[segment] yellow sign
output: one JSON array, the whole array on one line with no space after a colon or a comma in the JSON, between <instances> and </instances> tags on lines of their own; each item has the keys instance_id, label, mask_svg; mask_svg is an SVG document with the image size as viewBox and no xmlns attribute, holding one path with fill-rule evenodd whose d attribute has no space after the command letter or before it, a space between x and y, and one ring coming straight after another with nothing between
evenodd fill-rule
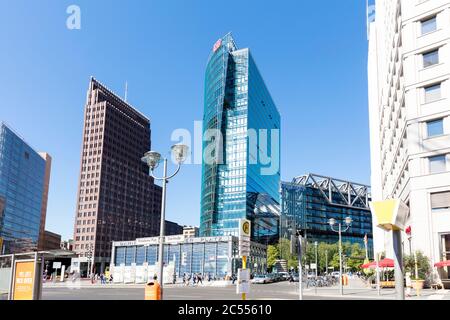
<instances>
[{"instance_id":1,"label":"yellow sign","mask_svg":"<svg viewBox=\"0 0 450 320\"><path fill-rule=\"evenodd\" d=\"M3 254L3 239L4 238L0 237L0 255Z\"/></svg>"},{"instance_id":2,"label":"yellow sign","mask_svg":"<svg viewBox=\"0 0 450 320\"><path fill-rule=\"evenodd\" d=\"M250 235L250 225L249 221L245 221L242 226L242 230L245 235Z\"/></svg>"},{"instance_id":3,"label":"yellow sign","mask_svg":"<svg viewBox=\"0 0 450 320\"><path fill-rule=\"evenodd\" d=\"M251 235L251 224L249 220L245 219L241 219L239 222L240 227L239 230L239 237L250 237Z\"/></svg>"},{"instance_id":4,"label":"yellow sign","mask_svg":"<svg viewBox=\"0 0 450 320\"><path fill-rule=\"evenodd\" d=\"M33 300L34 285L35 279L35 261L26 261L22 262L18 260L16 263L14 279L14 293L13 300Z\"/></svg>"},{"instance_id":5,"label":"yellow sign","mask_svg":"<svg viewBox=\"0 0 450 320\"><path fill-rule=\"evenodd\" d=\"M409 209L402 201L398 199L390 200L375 202L371 202L370 205L373 217L378 227L388 231L393 230L404 230L406 222Z\"/></svg>"}]
</instances>

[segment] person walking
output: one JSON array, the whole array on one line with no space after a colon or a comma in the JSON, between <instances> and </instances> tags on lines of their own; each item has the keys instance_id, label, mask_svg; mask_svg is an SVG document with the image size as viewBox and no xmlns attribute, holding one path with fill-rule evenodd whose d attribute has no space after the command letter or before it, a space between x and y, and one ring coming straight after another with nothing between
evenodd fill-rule
<instances>
[{"instance_id":1,"label":"person walking","mask_svg":"<svg viewBox=\"0 0 450 320\"><path fill-rule=\"evenodd\" d=\"M202 275L200 274L198 274L198 283L202 285L203 285L202 279Z\"/></svg>"}]
</instances>

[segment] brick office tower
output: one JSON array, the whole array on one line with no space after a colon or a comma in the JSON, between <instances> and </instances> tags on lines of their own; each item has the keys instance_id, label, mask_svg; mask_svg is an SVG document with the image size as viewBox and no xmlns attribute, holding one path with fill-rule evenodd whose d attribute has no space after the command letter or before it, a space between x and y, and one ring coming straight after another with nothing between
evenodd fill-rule
<instances>
[{"instance_id":1,"label":"brick office tower","mask_svg":"<svg viewBox=\"0 0 450 320\"><path fill-rule=\"evenodd\" d=\"M133 240L140 237L159 236L161 197L161 189L148 174L148 167L140 161L146 151L150 151L150 120L96 80L91 77L84 116L83 141L81 159L77 206L74 231L74 251L79 254L80 272L86 274L88 266L87 259L91 250L93 259L92 271L102 272L110 262L112 241L125 240Z\"/></svg>"}]
</instances>

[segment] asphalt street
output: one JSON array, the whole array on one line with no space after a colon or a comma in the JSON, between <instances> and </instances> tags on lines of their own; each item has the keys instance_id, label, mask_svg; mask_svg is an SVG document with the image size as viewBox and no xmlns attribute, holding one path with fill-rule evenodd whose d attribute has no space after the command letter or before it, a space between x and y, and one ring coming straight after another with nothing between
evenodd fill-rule
<instances>
[{"instance_id":1,"label":"asphalt street","mask_svg":"<svg viewBox=\"0 0 450 320\"><path fill-rule=\"evenodd\" d=\"M117 287L105 285L105 287L91 287L74 288L64 287L44 287L43 294L43 300L143 300L144 296L144 287ZM164 292L166 300L240 300L240 295L236 294L236 287L191 287L173 286L165 288ZM250 294L248 294L248 300L298 300L298 283L281 282L281 283L258 285L252 285ZM350 299L355 298L351 296L337 297L330 297L316 296L314 289L308 289L304 291L304 300L314 300L319 299L323 300ZM328 289L337 296L339 293L338 288Z\"/></svg>"}]
</instances>

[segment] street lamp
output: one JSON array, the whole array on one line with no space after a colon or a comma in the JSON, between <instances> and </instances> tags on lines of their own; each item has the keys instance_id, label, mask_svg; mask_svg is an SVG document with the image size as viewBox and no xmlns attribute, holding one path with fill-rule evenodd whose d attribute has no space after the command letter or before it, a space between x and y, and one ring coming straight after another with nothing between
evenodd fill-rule
<instances>
[{"instance_id":1,"label":"street lamp","mask_svg":"<svg viewBox=\"0 0 450 320\"><path fill-rule=\"evenodd\" d=\"M166 193L166 186L169 180L179 173L181 166L181 164L185 162L189 151L189 147L185 145L175 145L171 147L173 157L177 163L177 168L175 172L170 176L167 175L167 167L168 161L166 158L162 160L164 163L163 173L163 177L156 177L153 172L159 165L161 161L161 154L157 152L153 151L147 152L141 160L149 166L150 170L150 175L156 180L163 180L162 193L161 211L160 232L159 250L158 267L159 270L158 279L160 283L161 291L161 300L163 296L163 286L164 282L163 275L164 242L165 222Z\"/></svg>"},{"instance_id":2,"label":"street lamp","mask_svg":"<svg viewBox=\"0 0 450 320\"><path fill-rule=\"evenodd\" d=\"M317 280L318 274L318 242L316 241L314 242L315 248L315 262L316 266L315 270L316 278Z\"/></svg>"},{"instance_id":3,"label":"street lamp","mask_svg":"<svg viewBox=\"0 0 450 320\"><path fill-rule=\"evenodd\" d=\"M303 300L303 277L302 258L302 250L303 252L302 246L303 236L305 235L305 231L297 228L296 235L298 238L298 255L299 267L298 265L299 273L299 300Z\"/></svg>"},{"instance_id":4,"label":"street lamp","mask_svg":"<svg viewBox=\"0 0 450 320\"><path fill-rule=\"evenodd\" d=\"M342 223L337 223L336 219L333 218L329 220L329 223L332 231L337 232L339 235L339 251L340 271L340 287L341 295L343 295L343 281L342 276L343 278L342 267L342 232L347 232L350 227L353 221L351 217L346 217L345 220L346 227L344 231L342 228ZM337 225L336 224L338 225L338 229L333 228Z\"/></svg>"}]
</instances>

